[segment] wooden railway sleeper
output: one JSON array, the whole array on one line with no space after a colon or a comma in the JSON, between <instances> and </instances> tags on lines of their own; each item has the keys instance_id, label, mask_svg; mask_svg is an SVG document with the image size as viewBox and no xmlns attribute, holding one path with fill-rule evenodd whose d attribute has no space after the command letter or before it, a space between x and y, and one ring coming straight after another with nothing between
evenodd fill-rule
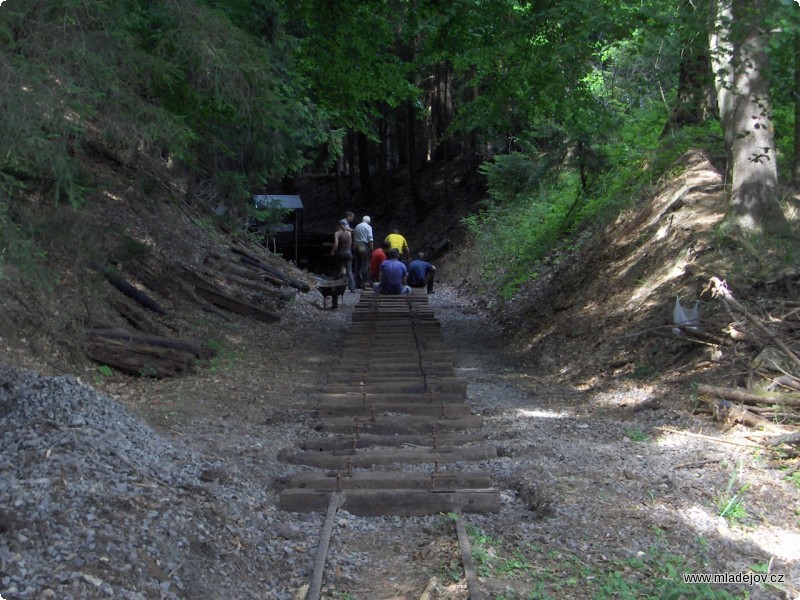
<instances>
[{"instance_id":1,"label":"wooden railway sleeper","mask_svg":"<svg viewBox=\"0 0 800 600\"><path fill-rule=\"evenodd\" d=\"M430 491L434 492L439 491L454 491L456 488L455 484L457 477L457 473L445 472L437 472L435 471L431 473L431 480ZM437 486L437 482L441 480L445 481L447 485L445 489Z\"/></svg>"},{"instance_id":2,"label":"wooden railway sleeper","mask_svg":"<svg viewBox=\"0 0 800 600\"><path fill-rule=\"evenodd\" d=\"M352 445L350 448L336 449L332 450L332 456L357 455L357 438L354 437L352 440Z\"/></svg>"}]
</instances>

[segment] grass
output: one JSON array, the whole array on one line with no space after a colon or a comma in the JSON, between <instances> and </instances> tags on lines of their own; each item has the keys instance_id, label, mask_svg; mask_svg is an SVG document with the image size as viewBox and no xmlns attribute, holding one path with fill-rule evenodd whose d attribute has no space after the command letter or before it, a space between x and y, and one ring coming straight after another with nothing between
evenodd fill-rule
<instances>
[{"instance_id":1,"label":"grass","mask_svg":"<svg viewBox=\"0 0 800 600\"><path fill-rule=\"evenodd\" d=\"M638 428L636 429L626 429L625 436L632 441L637 442L643 442L649 440L649 436Z\"/></svg>"},{"instance_id":2,"label":"grass","mask_svg":"<svg viewBox=\"0 0 800 600\"><path fill-rule=\"evenodd\" d=\"M637 380L649 379L654 377L658 373L656 369L650 365L642 364L636 364L633 370L629 376L629 378Z\"/></svg>"},{"instance_id":3,"label":"grass","mask_svg":"<svg viewBox=\"0 0 800 600\"><path fill-rule=\"evenodd\" d=\"M95 383L98 384L107 379L113 376L113 369L107 365L103 364L96 368L97 374L94 379Z\"/></svg>"},{"instance_id":4,"label":"grass","mask_svg":"<svg viewBox=\"0 0 800 600\"><path fill-rule=\"evenodd\" d=\"M749 482L737 487L737 482L741 472L742 465L741 462L732 470L725 492L716 497L716 503L718 511L718 516L722 517L731 525L739 523L750 517L745 508L744 501L744 497L746 492L750 486Z\"/></svg>"},{"instance_id":5,"label":"grass","mask_svg":"<svg viewBox=\"0 0 800 600\"><path fill-rule=\"evenodd\" d=\"M215 356L210 360L209 369L210 373L216 373L231 365L242 357L242 353L240 352L230 350L225 347L222 342L215 339L210 339L205 342L207 346L216 352Z\"/></svg>"},{"instance_id":6,"label":"grass","mask_svg":"<svg viewBox=\"0 0 800 600\"><path fill-rule=\"evenodd\" d=\"M744 504L744 495L751 484L745 484L737 489L735 493L728 492L717 498L718 516L723 517L730 524L739 523L746 519L750 516L745 509Z\"/></svg>"},{"instance_id":7,"label":"grass","mask_svg":"<svg viewBox=\"0 0 800 600\"><path fill-rule=\"evenodd\" d=\"M655 531L653 543L646 552L640 552L634 557L619 559L604 559L598 563L588 563L584 556L560 550L548 549L536 544L507 544L474 527L467 525L474 562L478 576L496 586L503 587L491 597L501 600L545 600L563 598L577 598L634 600L644 598L675 600L687 599L722 600L748 597L747 593L735 594L718 585L683 583L683 574L709 571L704 556L694 557L679 556L669 551L663 532ZM452 557L442 570L453 582L464 576L458 557ZM698 551L703 554L708 548L701 544Z\"/></svg>"}]
</instances>

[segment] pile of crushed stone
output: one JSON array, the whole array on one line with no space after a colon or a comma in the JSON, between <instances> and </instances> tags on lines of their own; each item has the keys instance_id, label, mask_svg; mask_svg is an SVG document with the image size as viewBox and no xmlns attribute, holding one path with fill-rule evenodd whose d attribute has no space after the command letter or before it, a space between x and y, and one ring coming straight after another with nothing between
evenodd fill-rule
<instances>
[{"instance_id":1,"label":"pile of crushed stone","mask_svg":"<svg viewBox=\"0 0 800 600\"><path fill-rule=\"evenodd\" d=\"M122 405L71 376L48 377L4 365L0 369L0 473L0 591L4 598L122 598L137 599L195 597L291 597L291 585L306 577L307 566L292 559L300 538L315 540L319 528L318 517L276 512L268 491L188 450L171 444ZM247 577L224 577L230 567L251 571Z\"/></svg>"}]
</instances>

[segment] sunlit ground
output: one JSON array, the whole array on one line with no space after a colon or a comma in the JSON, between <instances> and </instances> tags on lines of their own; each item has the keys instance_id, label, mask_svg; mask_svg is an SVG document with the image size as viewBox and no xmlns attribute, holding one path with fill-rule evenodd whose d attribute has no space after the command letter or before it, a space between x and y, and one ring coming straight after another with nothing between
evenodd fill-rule
<instances>
[{"instance_id":1,"label":"sunlit ground","mask_svg":"<svg viewBox=\"0 0 800 600\"><path fill-rule=\"evenodd\" d=\"M572 415L566 412L560 411L559 412L542 410L518 409L516 412L517 416L523 418L550 419L570 418Z\"/></svg>"}]
</instances>

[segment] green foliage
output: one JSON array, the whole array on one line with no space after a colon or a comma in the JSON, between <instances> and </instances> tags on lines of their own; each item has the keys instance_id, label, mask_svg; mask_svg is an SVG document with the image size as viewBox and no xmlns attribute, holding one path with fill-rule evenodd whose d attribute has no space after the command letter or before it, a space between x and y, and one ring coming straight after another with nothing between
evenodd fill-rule
<instances>
[{"instance_id":1,"label":"green foliage","mask_svg":"<svg viewBox=\"0 0 800 600\"><path fill-rule=\"evenodd\" d=\"M508 204L486 203L479 213L468 216L463 222L481 250L480 258L486 289L497 288L499 298L509 299L521 285L536 278L537 274L536 264L554 247L564 232L566 216L574 203L577 192L577 183L574 176L565 173L557 182L521 200L517 189L496 189L492 194L509 200Z\"/></svg>"},{"instance_id":2,"label":"green foliage","mask_svg":"<svg viewBox=\"0 0 800 600\"><path fill-rule=\"evenodd\" d=\"M153 366L149 365L145 365L140 369L139 374L141 378L153 378L157 376L157 370Z\"/></svg>"},{"instance_id":3,"label":"green foliage","mask_svg":"<svg viewBox=\"0 0 800 600\"><path fill-rule=\"evenodd\" d=\"M748 483L741 485L737 485L742 467L740 462L731 472L726 490L716 498L716 503L719 516L724 518L728 523L733 524L738 523L746 519L750 516L747 512L744 505L744 495L751 485Z\"/></svg>"},{"instance_id":4,"label":"green foliage","mask_svg":"<svg viewBox=\"0 0 800 600\"><path fill-rule=\"evenodd\" d=\"M233 362L242 358L241 352L230 350L221 342L215 339L210 339L205 342L207 346L215 352L215 356L211 360L209 366L209 372L214 373L224 369Z\"/></svg>"},{"instance_id":5,"label":"green foliage","mask_svg":"<svg viewBox=\"0 0 800 600\"><path fill-rule=\"evenodd\" d=\"M142 150L156 159L183 162L220 179L220 194L238 194L250 184L265 177L277 179L305 164L304 148L325 140L328 133L304 90L304 83L290 67L293 40L281 31L281 7L275 2L208 1L179 0L173 3L97 2L90 7L79 0L50 0L26 8L22 2L0 12L0 38L7 40L0 51L5 76L0 84L4 118L0 124L0 173L24 187L37 178L49 181L54 200L78 205L92 187L81 176L79 154L92 128L92 145L125 164ZM227 173L236 172L241 178L233 187Z\"/></svg>"},{"instance_id":6,"label":"green foliage","mask_svg":"<svg viewBox=\"0 0 800 600\"><path fill-rule=\"evenodd\" d=\"M649 379L653 377L657 374L657 370L650 365L644 364L636 364L633 370L630 375L630 379Z\"/></svg>"},{"instance_id":7,"label":"green foliage","mask_svg":"<svg viewBox=\"0 0 800 600\"><path fill-rule=\"evenodd\" d=\"M676 176L670 170L677 159L690 148L701 148L717 156L722 150L718 124L712 123L681 129L664 141L660 136L664 116L656 106L619 122L614 136L596 145L596 156L602 156L603 167L591 179L591 187L583 187L578 163L556 162L547 154L513 153L496 157L482 166L488 185L489 200L485 201L479 211L464 218L463 223L481 251L476 259L480 265L486 289L503 301L509 299L526 283L535 280L548 265L543 261L560 249L568 248L585 228L606 223L648 191L665 175ZM649 376L643 371L637 371L636 376Z\"/></svg>"},{"instance_id":8,"label":"green foliage","mask_svg":"<svg viewBox=\"0 0 800 600\"><path fill-rule=\"evenodd\" d=\"M627 429L625 432L625 436L632 441L637 442L643 442L649 440L649 436L637 428L635 429Z\"/></svg>"},{"instance_id":9,"label":"green foliage","mask_svg":"<svg viewBox=\"0 0 800 600\"><path fill-rule=\"evenodd\" d=\"M40 285L48 285L52 276L43 268L42 261L46 256L45 252L34 243L34 235L31 225L18 215L12 213L12 206L6 202L0 191L0 281L7 278L12 277L34 281Z\"/></svg>"},{"instance_id":10,"label":"green foliage","mask_svg":"<svg viewBox=\"0 0 800 600\"><path fill-rule=\"evenodd\" d=\"M649 598L731 600L736 597L721 587L708 584L688 584L683 581L683 574L702 572L707 569L704 553L709 547L701 545L699 556L691 557L678 556L668 552L664 530L655 529L653 542L646 552L640 552L634 557L623 559L605 559L602 564L587 564L583 557L554 549L547 551L533 543L523 547L516 544L508 544L468 525L467 530L478 576L494 578L497 584L505 580L514 585L502 598L563 598L628 599ZM455 581L461 577L460 565L455 560L441 570Z\"/></svg>"},{"instance_id":11,"label":"green foliage","mask_svg":"<svg viewBox=\"0 0 800 600\"><path fill-rule=\"evenodd\" d=\"M415 6L398 5L388 1L372 2L352 1L332 3L322 0L303 0L290 5L290 27L300 38L298 68L310 85L314 100L334 126L369 133L371 120L380 115L382 106L394 107L416 95L417 90L409 79L407 66L401 56L404 43L414 35L413 24Z\"/></svg>"},{"instance_id":12,"label":"green foliage","mask_svg":"<svg viewBox=\"0 0 800 600\"><path fill-rule=\"evenodd\" d=\"M730 523L735 523L740 522L750 516L744 507L744 495L751 484L745 484L740 487L734 492L729 491L718 498L717 501L718 515L724 518Z\"/></svg>"},{"instance_id":13,"label":"green foliage","mask_svg":"<svg viewBox=\"0 0 800 600\"><path fill-rule=\"evenodd\" d=\"M105 365L102 365L97 368L98 373L102 376L108 378L106 377L110 377L113 375L113 371L109 366Z\"/></svg>"},{"instance_id":14,"label":"green foliage","mask_svg":"<svg viewBox=\"0 0 800 600\"><path fill-rule=\"evenodd\" d=\"M97 375L94 380L96 384L102 383L104 379L107 379L113 376L113 369L107 365L100 365L97 369Z\"/></svg>"}]
</instances>

